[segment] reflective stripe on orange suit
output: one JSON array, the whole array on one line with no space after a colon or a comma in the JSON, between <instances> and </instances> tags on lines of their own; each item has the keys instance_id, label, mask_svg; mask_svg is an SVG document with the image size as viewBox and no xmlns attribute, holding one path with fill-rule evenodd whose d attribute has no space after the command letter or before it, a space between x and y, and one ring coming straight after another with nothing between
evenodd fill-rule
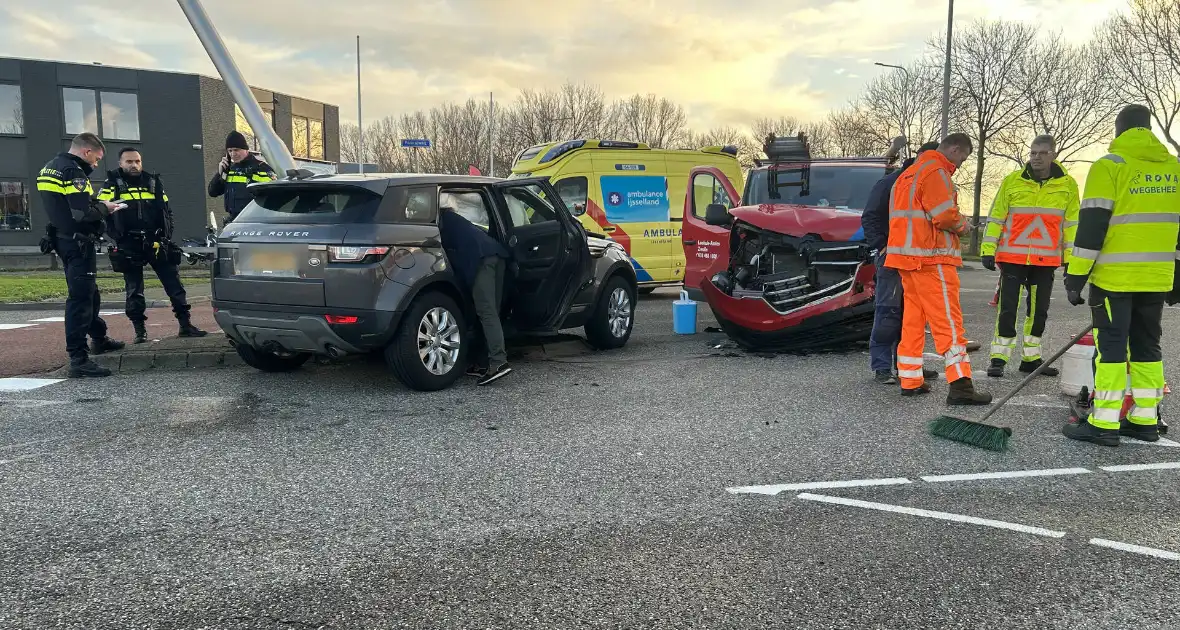
<instances>
[{"instance_id":1,"label":"reflective stripe on orange suit","mask_svg":"<svg viewBox=\"0 0 1180 630\"><path fill-rule=\"evenodd\" d=\"M943 356L948 382L972 377L959 298L960 235L968 230L968 226L957 205L957 194L950 180L956 168L940 151L926 151L899 177L892 191L890 211L890 227L885 266L899 270L903 287L903 311L902 336L897 352L897 366L902 388L909 389L920 387L924 381L922 371L926 327L929 326L938 353Z\"/></svg>"}]
</instances>

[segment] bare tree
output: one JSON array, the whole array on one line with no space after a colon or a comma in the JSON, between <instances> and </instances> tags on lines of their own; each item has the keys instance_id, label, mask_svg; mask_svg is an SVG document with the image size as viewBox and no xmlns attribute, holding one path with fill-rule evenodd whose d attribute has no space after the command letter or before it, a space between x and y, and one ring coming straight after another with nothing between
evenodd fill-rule
<instances>
[{"instance_id":1,"label":"bare tree","mask_svg":"<svg viewBox=\"0 0 1180 630\"><path fill-rule=\"evenodd\" d=\"M357 124L349 123L341 123L339 132L340 150L340 160L343 162L364 162L361 155L360 138L360 128ZM366 154L370 153L366 149Z\"/></svg>"},{"instance_id":2,"label":"bare tree","mask_svg":"<svg viewBox=\"0 0 1180 630\"><path fill-rule=\"evenodd\" d=\"M1020 23L976 21L955 37L952 53L952 97L956 102L957 115L975 141L974 222L978 226L981 212L982 187L984 182L988 142L998 134L1014 126L1029 115L1030 107L1026 94L1020 89L1021 64L1031 52L1038 33L1037 26ZM979 235L976 230L971 243L971 251L978 251ZM945 50L945 41L934 40L933 48Z\"/></svg>"},{"instance_id":3,"label":"bare tree","mask_svg":"<svg viewBox=\"0 0 1180 630\"><path fill-rule=\"evenodd\" d=\"M602 135L608 116L608 109L602 92L595 86L580 84L566 84L555 90L523 90L513 104L503 112L500 140L517 145L521 148L554 141L596 137Z\"/></svg>"},{"instance_id":4,"label":"bare tree","mask_svg":"<svg viewBox=\"0 0 1180 630\"><path fill-rule=\"evenodd\" d=\"M621 135L621 139L646 143L655 148L665 148L681 144L689 132L683 108L669 100L652 94L644 95L637 94L616 102L611 108L611 119Z\"/></svg>"},{"instance_id":5,"label":"bare tree","mask_svg":"<svg viewBox=\"0 0 1180 630\"><path fill-rule=\"evenodd\" d=\"M1096 45L1072 46L1056 36L1037 43L1020 65L1018 85L1028 103L1028 115L1018 123L997 132L988 148L989 154L1008 158L1021 166L1026 159L1029 142L1039 134L1052 134L1057 141L1059 160L1066 164L1080 153L1109 135L1112 120L1119 103L1118 81L1109 69L1109 62L1102 48Z\"/></svg>"},{"instance_id":6,"label":"bare tree","mask_svg":"<svg viewBox=\"0 0 1180 630\"><path fill-rule=\"evenodd\" d=\"M695 149L714 146L734 146L737 150L737 156L743 168L748 168L754 165L754 159L761 156L761 141L757 142L748 134L736 128L728 126L724 126L708 130L701 134L691 133L687 134L684 148Z\"/></svg>"},{"instance_id":7,"label":"bare tree","mask_svg":"<svg viewBox=\"0 0 1180 630\"><path fill-rule=\"evenodd\" d=\"M932 59L921 59L914 63L874 79L867 86L861 102L868 119L868 131L874 135L881 147L887 146L892 139L900 134L906 137L911 152L923 143L938 139L941 131L941 94L942 74L941 65L935 64Z\"/></svg>"},{"instance_id":8,"label":"bare tree","mask_svg":"<svg viewBox=\"0 0 1180 630\"><path fill-rule=\"evenodd\" d=\"M883 155L888 145L888 139L882 140L877 132L873 130L872 121L867 111L857 103L853 103L846 107L830 112L825 122L828 135L828 145L822 154L831 157L855 157ZM813 153L819 154L815 146L813 146Z\"/></svg>"},{"instance_id":9,"label":"bare tree","mask_svg":"<svg viewBox=\"0 0 1180 630\"><path fill-rule=\"evenodd\" d=\"M1128 14L1119 14L1109 20L1098 34L1097 42L1111 62L1110 72L1117 74L1123 104L1136 103L1148 106L1152 111L1159 130L1176 151L1180 153L1180 139L1175 134L1174 126L1180 114L1180 19L1180 0L1129 0L1130 10Z\"/></svg>"},{"instance_id":10,"label":"bare tree","mask_svg":"<svg viewBox=\"0 0 1180 630\"><path fill-rule=\"evenodd\" d=\"M792 136L803 130L804 124L798 119L792 116L782 116L777 118L773 118L765 117L754 120L751 124L752 137L760 143L770 134L772 133L780 137Z\"/></svg>"}]
</instances>

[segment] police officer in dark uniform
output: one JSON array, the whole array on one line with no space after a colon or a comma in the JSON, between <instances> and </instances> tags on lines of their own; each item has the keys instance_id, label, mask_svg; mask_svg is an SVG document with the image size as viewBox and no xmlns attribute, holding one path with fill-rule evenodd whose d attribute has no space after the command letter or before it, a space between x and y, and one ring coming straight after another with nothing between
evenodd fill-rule
<instances>
[{"instance_id":1,"label":"police officer in dark uniform","mask_svg":"<svg viewBox=\"0 0 1180 630\"><path fill-rule=\"evenodd\" d=\"M172 243L173 220L168 198L158 175L143 171L141 152L128 146L120 151L119 168L110 172L97 199L127 205L126 209L107 218L107 233L117 243L110 253L112 268L124 275L126 295L125 311L135 330L135 344L147 341L144 275L144 265L151 265L171 302L173 311L179 323L179 337L202 337L208 334L191 323L190 308L178 268L182 251Z\"/></svg>"},{"instance_id":2,"label":"police officer in dark uniform","mask_svg":"<svg viewBox=\"0 0 1180 630\"><path fill-rule=\"evenodd\" d=\"M106 148L97 136L87 132L75 136L68 152L59 154L49 161L38 174L37 185L49 219L46 237L41 248L55 250L62 261L68 289L65 311L65 327L66 347L70 360L69 377L107 377L112 373L89 359L86 337L90 336L93 342L91 350L96 354L122 349L125 343L108 338L106 324L99 316L101 300L96 281L97 263L96 245L104 230L104 219L123 208L117 204L92 198L93 189L88 176L103 157Z\"/></svg>"},{"instance_id":3,"label":"police officer in dark uniform","mask_svg":"<svg viewBox=\"0 0 1180 630\"><path fill-rule=\"evenodd\" d=\"M233 131L226 138L226 156L221 159L218 171L210 181L208 187L208 194L212 197L224 196L224 208L228 215L226 223L232 222L241 211L252 201L253 197L246 188L250 183L270 181L276 178L272 167L250 153L246 138L239 132Z\"/></svg>"}]
</instances>

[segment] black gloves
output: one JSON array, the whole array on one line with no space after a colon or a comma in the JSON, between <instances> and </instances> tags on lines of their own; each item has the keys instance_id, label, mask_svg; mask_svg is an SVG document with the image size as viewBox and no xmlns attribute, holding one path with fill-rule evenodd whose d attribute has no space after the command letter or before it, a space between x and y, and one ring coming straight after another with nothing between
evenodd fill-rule
<instances>
[{"instance_id":1,"label":"black gloves","mask_svg":"<svg viewBox=\"0 0 1180 630\"><path fill-rule=\"evenodd\" d=\"M986 256L986 255L981 258L982 265L987 269L991 271L996 271L995 256Z\"/></svg>"},{"instance_id":2,"label":"black gloves","mask_svg":"<svg viewBox=\"0 0 1180 630\"><path fill-rule=\"evenodd\" d=\"M1064 283L1066 290L1067 300L1074 306L1085 304L1085 300L1082 293L1089 276L1079 275L1071 275L1067 273L1064 276Z\"/></svg>"},{"instance_id":3,"label":"black gloves","mask_svg":"<svg viewBox=\"0 0 1180 630\"><path fill-rule=\"evenodd\" d=\"M1168 293L1165 299L1167 305L1171 306L1180 303L1180 290L1174 289Z\"/></svg>"}]
</instances>

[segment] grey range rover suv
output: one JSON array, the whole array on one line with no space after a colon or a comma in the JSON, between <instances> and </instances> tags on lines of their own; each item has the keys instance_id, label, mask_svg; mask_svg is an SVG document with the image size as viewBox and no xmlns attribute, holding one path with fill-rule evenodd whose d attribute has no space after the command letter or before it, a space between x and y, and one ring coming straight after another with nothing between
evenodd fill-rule
<instances>
[{"instance_id":1,"label":"grey range rover suv","mask_svg":"<svg viewBox=\"0 0 1180 630\"><path fill-rule=\"evenodd\" d=\"M255 198L220 235L212 275L212 304L217 322L246 364L274 373L296 369L314 355L340 356L382 351L395 376L411 389L429 391L447 388L465 373L478 328L474 310L444 254L436 221L441 208L450 207L506 244L513 256L506 272L502 313L506 336L536 335L582 326L592 346L604 349L623 347L629 339L634 321L636 273L619 244L586 232L545 179L503 180L485 177L437 175L311 175L305 171L279 180L249 186Z\"/></svg>"}]
</instances>

